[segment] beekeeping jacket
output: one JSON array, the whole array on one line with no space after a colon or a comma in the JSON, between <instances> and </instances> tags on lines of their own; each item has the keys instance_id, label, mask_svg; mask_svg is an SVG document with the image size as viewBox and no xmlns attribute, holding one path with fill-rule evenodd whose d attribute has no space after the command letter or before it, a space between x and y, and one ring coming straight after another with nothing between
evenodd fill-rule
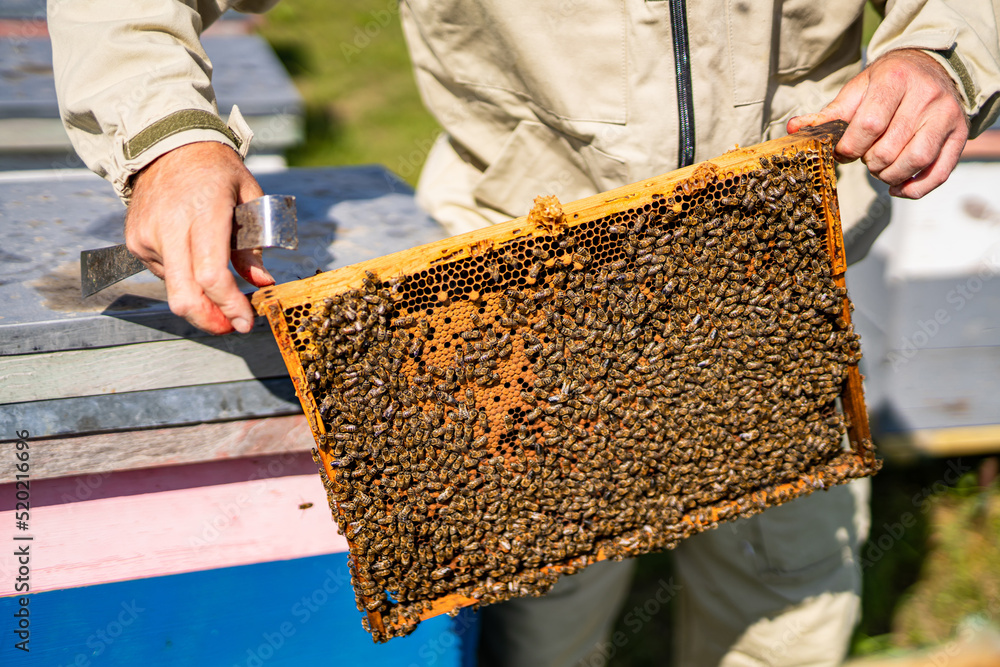
<instances>
[{"instance_id":1,"label":"beekeeping jacket","mask_svg":"<svg viewBox=\"0 0 1000 667\"><path fill-rule=\"evenodd\" d=\"M687 2L634 0L615 3L595 0L405 0L398 6L422 97L444 130L430 151L417 193L423 206L454 233L526 213L535 195L554 194L565 202L667 172L691 161L707 160L733 147L781 136L790 117L820 110L861 67L862 0L757 2L745 0ZM73 144L89 167L112 182L122 199L129 199L131 176L160 155L183 144L211 139L245 150L245 129L238 120L227 127L218 115L211 83L211 67L198 35L228 8L254 12L267 10L276 0L73 3L49 0L49 20L61 114ZM997 0L892 0L878 3L886 13L868 48L869 60L899 47L929 50L954 79L975 134L990 124L1000 109L1000 53ZM841 172L841 201L846 236L873 237L887 219L888 207L877 199L860 165Z\"/></svg>"}]
</instances>

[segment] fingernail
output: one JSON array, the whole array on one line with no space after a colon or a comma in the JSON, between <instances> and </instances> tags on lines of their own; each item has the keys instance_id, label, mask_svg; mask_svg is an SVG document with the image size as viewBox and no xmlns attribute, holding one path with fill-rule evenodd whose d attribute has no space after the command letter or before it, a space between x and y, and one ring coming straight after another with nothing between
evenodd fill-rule
<instances>
[{"instance_id":1,"label":"fingernail","mask_svg":"<svg viewBox=\"0 0 1000 667\"><path fill-rule=\"evenodd\" d=\"M251 275L257 273L255 280L259 283L266 283L268 280L272 283L276 282L268 270L262 266L255 266L251 268Z\"/></svg>"},{"instance_id":2,"label":"fingernail","mask_svg":"<svg viewBox=\"0 0 1000 667\"><path fill-rule=\"evenodd\" d=\"M232 325L238 332L243 333L248 333L251 328L251 322L246 319L242 317L237 317L232 320Z\"/></svg>"}]
</instances>

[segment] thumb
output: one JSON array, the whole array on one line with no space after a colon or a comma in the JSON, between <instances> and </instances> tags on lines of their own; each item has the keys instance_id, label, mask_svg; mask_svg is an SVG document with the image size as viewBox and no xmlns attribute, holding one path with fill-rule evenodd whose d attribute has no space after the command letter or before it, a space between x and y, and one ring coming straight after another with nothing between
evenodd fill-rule
<instances>
[{"instance_id":1,"label":"thumb","mask_svg":"<svg viewBox=\"0 0 1000 667\"><path fill-rule=\"evenodd\" d=\"M275 284L275 280L263 265L261 249L253 249L251 250L234 250L231 254L231 260L234 268L243 279L258 288L264 287Z\"/></svg>"},{"instance_id":2,"label":"thumb","mask_svg":"<svg viewBox=\"0 0 1000 667\"><path fill-rule=\"evenodd\" d=\"M275 280L263 265L261 249L252 249L250 250L234 250L231 254L231 261L235 270L244 280L258 288L275 284ZM243 203L262 197L264 193L259 184L241 162L238 174L238 202Z\"/></svg>"},{"instance_id":3,"label":"thumb","mask_svg":"<svg viewBox=\"0 0 1000 667\"><path fill-rule=\"evenodd\" d=\"M868 78L867 71L863 71L844 86L832 102L818 112L794 117L789 120L786 128L789 134L793 134L804 128L818 125L835 120L843 120L849 123L863 100L868 87Z\"/></svg>"}]
</instances>

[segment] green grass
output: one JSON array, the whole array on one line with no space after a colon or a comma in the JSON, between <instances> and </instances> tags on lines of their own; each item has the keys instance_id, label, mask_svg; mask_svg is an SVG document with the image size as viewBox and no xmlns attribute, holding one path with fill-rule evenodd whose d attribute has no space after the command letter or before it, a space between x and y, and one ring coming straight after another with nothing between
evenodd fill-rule
<instances>
[{"instance_id":1,"label":"green grass","mask_svg":"<svg viewBox=\"0 0 1000 667\"><path fill-rule=\"evenodd\" d=\"M862 44L867 46L872 36L882 19L881 15L877 11L869 1L865 6L864 11Z\"/></svg>"},{"instance_id":2,"label":"green grass","mask_svg":"<svg viewBox=\"0 0 1000 667\"><path fill-rule=\"evenodd\" d=\"M977 486L974 470L979 466L979 458L960 458L951 462L969 471L955 484L945 484L945 480L954 481L954 469L947 460L935 459L908 466L887 466L873 481L872 528L863 563L864 576L861 621L852 646L853 655L891 655L948 641L963 621L981 615L996 624L1000 619L1000 502L1000 487L995 483L985 488ZM877 548L880 538L888 549Z\"/></svg>"},{"instance_id":3,"label":"green grass","mask_svg":"<svg viewBox=\"0 0 1000 667\"><path fill-rule=\"evenodd\" d=\"M417 91L398 16L398 3L392 0L350 0L335 3L322 0L291 0L280 4L267 14L260 32L270 43L288 70L305 101L305 142L287 153L288 162L294 166L308 166L377 163L383 164L415 183L428 146L440 129L424 107Z\"/></svg>"},{"instance_id":4,"label":"green grass","mask_svg":"<svg viewBox=\"0 0 1000 667\"><path fill-rule=\"evenodd\" d=\"M920 581L904 595L893 625L893 638L898 645L908 647L924 647L943 643L953 638L960 623L977 618L1000 627L1000 489L996 484L985 489L979 487L968 477L958 487L941 494L934 502L930 510L931 528L928 551Z\"/></svg>"}]
</instances>

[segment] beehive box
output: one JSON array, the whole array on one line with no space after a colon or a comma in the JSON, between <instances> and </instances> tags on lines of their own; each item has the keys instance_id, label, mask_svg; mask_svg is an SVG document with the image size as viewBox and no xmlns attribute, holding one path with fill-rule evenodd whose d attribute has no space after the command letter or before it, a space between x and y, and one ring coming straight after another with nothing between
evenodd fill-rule
<instances>
[{"instance_id":1,"label":"beehive box","mask_svg":"<svg viewBox=\"0 0 1000 667\"><path fill-rule=\"evenodd\" d=\"M379 642L408 632L422 619L461 608L546 592L559 577L599 560L670 548L689 534L876 470L857 365L860 355L843 278L845 267L831 150L843 123L813 128L659 177L564 205L541 197L528 217L258 292L252 302L268 317L311 425L334 517L350 543L355 592L366 626Z\"/></svg>"}]
</instances>

